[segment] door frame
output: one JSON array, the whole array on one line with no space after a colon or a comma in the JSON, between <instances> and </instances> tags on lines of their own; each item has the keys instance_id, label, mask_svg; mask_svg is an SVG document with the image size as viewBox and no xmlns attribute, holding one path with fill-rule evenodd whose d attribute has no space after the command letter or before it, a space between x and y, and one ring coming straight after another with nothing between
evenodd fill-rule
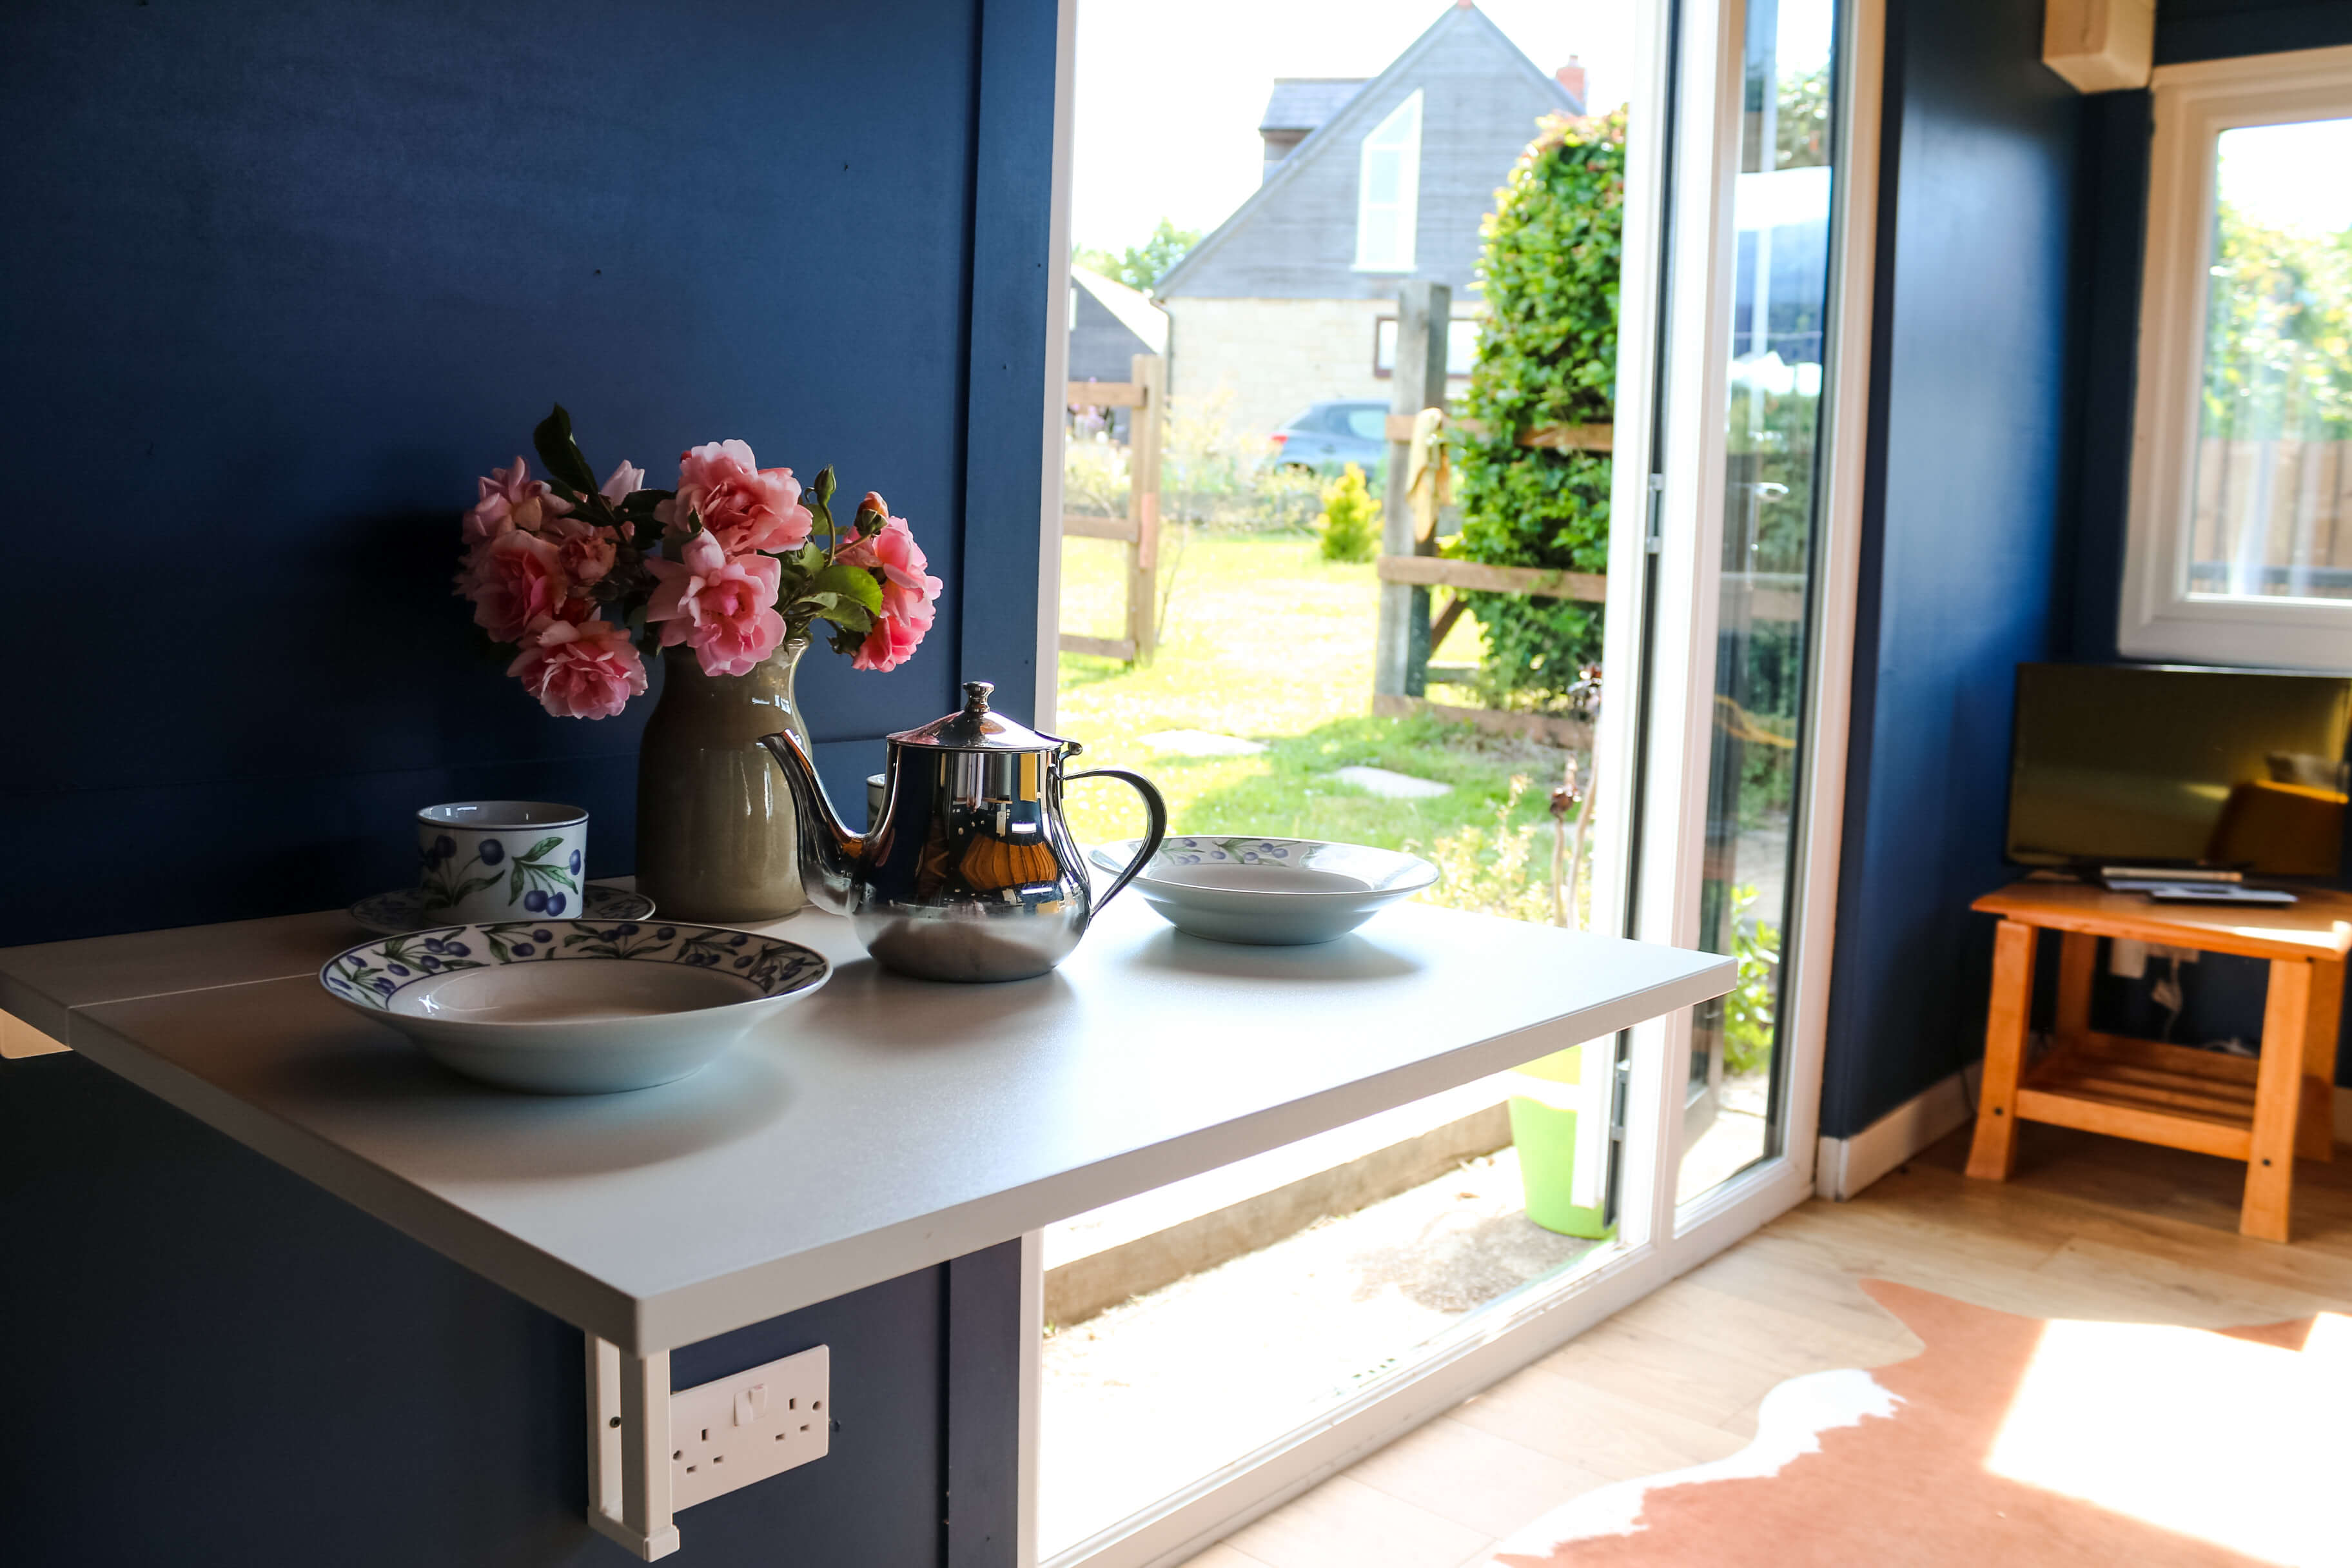
<instances>
[{"instance_id":1,"label":"door frame","mask_svg":"<svg viewBox=\"0 0 2352 1568\"><path fill-rule=\"evenodd\" d=\"M1816 582L1808 635L1813 638L1795 878L1801 937L1784 982L1783 1150L1679 1210L1675 1203L1690 1032L1687 1013L1631 1030L1619 1243L1528 1299L1440 1339L1431 1355L1104 1533L1041 1560L1036 1532L1041 1394L1042 1245L1025 1237L1017 1563L1034 1568L1171 1568L1699 1265L1811 1194L1848 739L1876 246L1885 0L1843 0L1838 26L1837 160ZM1685 947L1696 943L1712 679L1721 515L1732 268L1729 255L1743 60L1738 0L1643 0L1630 121L1633 126L1672 122L1669 137L1629 135L1615 443L1620 452L1700 454L1694 463L1619 463L1612 479L1612 517L1647 517L1657 471L1659 550L1642 528L1613 529L1604 660L1611 669L1649 669L1653 702L1605 701L1598 722L1596 786L1633 810L1601 813L1594 868L1595 926ZM1051 723L1057 639L1063 342L1047 352L1038 714ZM1061 0L1049 331L1066 324L1075 0ZM1712 181L1673 180L1670 156L1693 146L1706 153ZM1675 95L1675 73L1711 89Z\"/></svg>"}]
</instances>

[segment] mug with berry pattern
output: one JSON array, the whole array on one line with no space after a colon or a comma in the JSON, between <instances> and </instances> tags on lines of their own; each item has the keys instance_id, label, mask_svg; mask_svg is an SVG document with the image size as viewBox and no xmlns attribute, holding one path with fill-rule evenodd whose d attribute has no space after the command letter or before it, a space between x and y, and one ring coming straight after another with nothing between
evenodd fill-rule
<instances>
[{"instance_id":1,"label":"mug with berry pattern","mask_svg":"<svg viewBox=\"0 0 2352 1568\"><path fill-rule=\"evenodd\" d=\"M543 802L494 800L449 803L426 806L417 813L421 889L427 917L436 921L478 922L577 915L581 910L588 812L576 806Z\"/></svg>"}]
</instances>

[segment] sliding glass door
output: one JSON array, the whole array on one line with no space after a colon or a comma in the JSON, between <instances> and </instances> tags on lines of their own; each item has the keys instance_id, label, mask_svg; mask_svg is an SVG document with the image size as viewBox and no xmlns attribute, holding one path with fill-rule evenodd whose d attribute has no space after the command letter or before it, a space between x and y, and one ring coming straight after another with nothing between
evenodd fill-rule
<instances>
[{"instance_id":1,"label":"sliding glass door","mask_svg":"<svg viewBox=\"0 0 2352 1568\"><path fill-rule=\"evenodd\" d=\"M1804 780L1805 710L1814 652L1807 620L1814 598L1822 420L1835 170L1832 160L1833 0L1747 0L1734 205L1732 295L1721 475L1721 541L1715 576L1716 625L1697 945L1740 960L1738 987L1693 1019L1686 1147L1677 1176L1677 1196L1686 1201L1783 1149L1786 1119L1775 1066L1784 1057L1785 971L1798 931L1796 813Z\"/></svg>"},{"instance_id":2,"label":"sliding glass door","mask_svg":"<svg viewBox=\"0 0 2352 1568\"><path fill-rule=\"evenodd\" d=\"M1248 1418L1216 1382L1232 1372L1152 1352L1152 1406L1131 1443L1086 1415L1073 1387L1107 1410L1139 1376L1118 1363L1142 1300L1086 1320L1046 1307L1082 1237L1032 1237L1037 1317L1061 1324L1029 1378L1024 1557L1059 1568L1148 1568L1181 1562L1225 1530L1559 1345L1808 1195L1829 951L1824 910L1835 880L1862 430L1858 394L1865 380L1880 0L1643 0L1603 109L1624 96L1622 247L1612 426L1609 436L1603 701L1577 780L1596 811L1583 929L1735 955L1740 984L1722 1003L1583 1047L1572 1084L1514 1082L1500 1093L1576 1106L1572 1207L1605 1201L1607 1212L1488 1290L1441 1304L1338 1371L1284 1349L1281 1376L1315 1384L1284 1404L1281 1377L1254 1375ZM1385 1280L1422 1268L1500 1182L1505 1219L1518 1226L1520 1150L1506 1145L1428 1189L1450 1206L1436 1221L1391 1196L1411 1236L1349 1254L1351 1266L1376 1255ZM1264 110L1265 192L1302 184L1312 131L1293 136L1289 120L1360 82L1276 77ZM1201 420L1185 400L1185 353L1257 340L1213 331L1233 300L1188 301L1172 269L1150 295L1165 305L1171 419ZM1286 743L1260 720L1230 736L1198 717L1154 719L1141 743L1199 749L1199 769L1264 770ZM1313 1304L1318 1353L1356 1355L1349 1335L1379 1327L1353 1285L1345 1300ZM1046 534L1101 539L1080 463L1070 461L1071 498L1049 494ZM1081 278L1098 310L1072 295L1070 348L1141 299ZM1276 1292L1246 1280L1243 1324L1215 1333L1267 1350ZM1212 1202L1235 1214L1261 1194L1144 1194L1131 1205ZM1467 1102L1412 1129L1424 1138L1500 1110ZM1303 1147L1276 1152L1290 1184L1326 1173ZM1118 430L1069 435L1108 467ZM1055 1475L1038 1514L1039 1414ZM1423 99L1412 132L1437 138L1444 104ZM1274 1263L1272 1243L1220 1267L1235 1277ZM1384 156L1391 121L1370 116L1356 140ZM1060 377L1052 390L1054 451L1066 448ZM1426 755L1398 752L1380 768L1435 771ZM1486 835L1527 849L1507 812ZM1347 169L1389 169L1350 142ZM1092 643L1089 626L1044 627L1042 647L1066 633ZM1317 783L1347 757L1322 743ZM1171 632L1158 656L1171 669L1185 645ZM1249 548L1203 533L1194 551ZM1370 1203L1343 1220L1365 1227L1380 1217ZM1120 1215L1080 1216L1107 1237ZM1188 1327L1183 1354L1217 1336ZM1182 1383L1195 1415L1160 1389ZM1066 0L1065 47L1082 14ZM1337 1222L1305 1238L1344 1242ZM1197 274L1223 252L1203 241Z\"/></svg>"}]
</instances>

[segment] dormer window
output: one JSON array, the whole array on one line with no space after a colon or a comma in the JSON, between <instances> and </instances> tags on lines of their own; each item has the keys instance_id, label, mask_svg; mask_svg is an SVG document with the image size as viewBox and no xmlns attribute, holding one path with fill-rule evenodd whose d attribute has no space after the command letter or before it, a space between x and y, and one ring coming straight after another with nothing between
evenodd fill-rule
<instances>
[{"instance_id":1,"label":"dormer window","mask_svg":"<svg viewBox=\"0 0 2352 1568\"><path fill-rule=\"evenodd\" d=\"M1360 151L1357 254L1354 265L1359 271L1411 272L1414 267L1423 93L1416 89L1363 140Z\"/></svg>"}]
</instances>

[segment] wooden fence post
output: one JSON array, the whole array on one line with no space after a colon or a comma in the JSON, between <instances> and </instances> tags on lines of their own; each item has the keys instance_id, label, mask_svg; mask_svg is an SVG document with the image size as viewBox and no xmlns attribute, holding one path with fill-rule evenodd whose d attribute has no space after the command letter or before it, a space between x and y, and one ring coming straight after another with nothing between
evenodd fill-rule
<instances>
[{"instance_id":1,"label":"wooden fence post","mask_svg":"<svg viewBox=\"0 0 2352 1568\"><path fill-rule=\"evenodd\" d=\"M1397 416L1414 416L1426 407L1444 407L1451 289L1444 284L1415 279L1401 283L1391 409ZM1430 597L1428 587L1385 581L1381 584L1373 679L1374 695L1421 697L1424 693L1429 654ZM1382 551L1390 557L1435 553L1435 542L1417 539L1408 496L1411 444L1391 439L1389 446Z\"/></svg>"},{"instance_id":2,"label":"wooden fence post","mask_svg":"<svg viewBox=\"0 0 2352 1568\"><path fill-rule=\"evenodd\" d=\"M1140 396L1130 416L1129 512L1136 531L1128 550L1127 637L1133 644L1137 662L1148 662L1156 647L1159 607L1157 578L1162 445L1165 437L1166 363L1162 355L1142 354L1131 358L1131 380Z\"/></svg>"}]
</instances>

